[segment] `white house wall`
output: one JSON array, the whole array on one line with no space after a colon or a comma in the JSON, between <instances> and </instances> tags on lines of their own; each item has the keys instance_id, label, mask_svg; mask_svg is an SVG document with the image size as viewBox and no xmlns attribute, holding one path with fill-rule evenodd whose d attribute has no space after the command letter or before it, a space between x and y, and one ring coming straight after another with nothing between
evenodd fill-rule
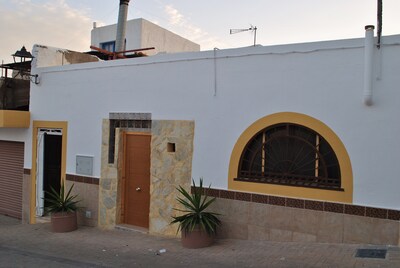
<instances>
[{"instance_id":1,"label":"white house wall","mask_svg":"<svg viewBox=\"0 0 400 268\"><path fill-rule=\"evenodd\" d=\"M25 141L27 137L28 131L27 129L21 130L16 131L15 129L11 128L2 128L0 134L1 132L0 140L8 141L12 141L23 142Z\"/></svg>"},{"instance_id":2,"label":"white house wall","mask_svg":"<svg viewBox=\"0 0 400 268\"><path fill-rule=\"evenodd\" d=\"M150 47L154 47L157 49L148 51L145 53L150 55L158 53L166 53L189 52L200 51L200 45L197 44L180 36L161 27L149 21L141 19L141 24L142 25L141 46L143 48ZM130 36L134 36L135 32L129 32Z\"/></svg>"},{"instance_id":3,"label":"white house wall","mask_svg":"<svg viewBox=\"0 0 400 268\"><path fill-rule=\"evenodd\" d=\"M238 138L247 127L260 118L273 113L289 111L305 114L324 122L337 134L347 149L352 166L354 181L353 199L355 204L398 209L400 203L398 169L400 125L398 121L400 97L399 55L400 51L400 36L384 37L380 58L376 52L374 74L379 76L379 80L374 79L373 94L374 105L367 107L362 103L363 85L363 39L267 47L251 47L237 49L175 54L123 60L45 68L32 70L40 76L40 84L31 87L31 102L32 120L68 121L67 173L75 174L75 157L82 154L94 156L94 177L100 177L100 159L102 119L108 118L109 112L150 112L153 119L195 120L194 152L192 176L196 179L203 176L206 184L212 183L213 188L227 189L229 162L232 150ZM26 154L27 160L25 164L29 166L30 154ZM214 52L218 58L214 62Z\"/></svg>"},{"instance_id":4,"label":"white house wall","mask_svg":"<svg viewBox=\"0 0 400 268\"><path fill-rule=\"evenodd\" d=\"M117 25L113 24L92 29L91 36L91 44L100 48L100 44L106 42L115 41L116 37L116 33ZM140 41L142 32L141 27L141 20L133 20L126 24L126 36L128 37L126 41L126 49L134 49L141 48L141 43Z\"/></svg>"},{"instance_id":5,"label":"white house wall","mask_svg":"<svg viewBox=\"0 0 400 268\"><path fill-rule=\"evenodd\" d=\"M127 21L126 28L126 50L152 47L156 48L153 50L144 51L145 54L152 55L159 53L167 53L186 52L199 51L201 46L191 41L169 31L151 22L144 19L136 19ZM100 48L100 44L106 42L115 41L117 25L114 24L92 29L91 36L91 44Z\"/></svg>"}]
</instances>

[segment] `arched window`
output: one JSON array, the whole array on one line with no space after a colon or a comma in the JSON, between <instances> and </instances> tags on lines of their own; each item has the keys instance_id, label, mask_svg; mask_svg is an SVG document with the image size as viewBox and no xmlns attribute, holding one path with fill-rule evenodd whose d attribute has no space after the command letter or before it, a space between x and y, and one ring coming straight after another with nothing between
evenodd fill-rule
<instances>
[{"instance_id":1,"label":"arched window","mask_svg":"<svg viewBox=\"0 0 400 268\"><path fill-rule=\"evenodd\" d=\"M305 187L335 190L342 190L340 166L336 155L332 148L324 138L316 132L306 127L297 124L289 123L281 123L267 127L256 134L246 145L241 155L236 181L243 181Z\"/></svg>"}]
</instances>

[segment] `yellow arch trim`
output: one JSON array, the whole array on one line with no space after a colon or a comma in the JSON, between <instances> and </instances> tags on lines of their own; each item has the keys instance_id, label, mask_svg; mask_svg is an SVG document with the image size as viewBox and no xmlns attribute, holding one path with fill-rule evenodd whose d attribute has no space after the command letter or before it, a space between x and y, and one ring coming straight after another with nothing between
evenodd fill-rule
<instances>
[{"instance_id":1,"label":"yellow arch trim","mask_svg":"<svg viewBox=\"0 0 400 268\"><path fill-rule=\"evenodd\" d=\"M43 128L62 129L62 145L61 168L61 177L62 183L65 183L66 173L67 139L67 134L68 122L64 121L33 121L32 142L32 152L31 185L30 208L30 218L29 222L32 224L36 223L35 206L36 208L36 173L37 151L37 141L38 129Z\"/></svg>"},{"instance_id":2,"label":"yellow arch trim","mask_svg":"<svg viewBox=\"0 0 400 268\"><path fill-rule=\"evenodd\" d=\"M310 116L298 113L288 112L281 112L266 116L258 120L248 127L240 136L233 149L230 160L228 179L228 189L248 192L252 192L290 197L341 202L348 203L353 203L353 176L350 158L344 145L337 135L326 125L322 122ZM241 155L248 141L261 130L265 128L280 123L292 123L305 126L315 131L325 138L335 152L339 162L341 173L341 180L343 191L325 190L310 188L268 184L234 181L237 174Z\"/></svg>"}]
</instances>

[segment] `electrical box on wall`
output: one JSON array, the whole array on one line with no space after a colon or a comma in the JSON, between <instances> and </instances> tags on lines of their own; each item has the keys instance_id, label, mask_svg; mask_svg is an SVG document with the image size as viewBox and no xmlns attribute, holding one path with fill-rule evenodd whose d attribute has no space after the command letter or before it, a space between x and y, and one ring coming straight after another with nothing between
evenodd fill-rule
<instances>
[{"instance_id":1,"label":"electrical box on wall","mask_svg":"<svg viewBox=\"0 0 400 268\"><path fill-rule=\"evenodd\" d=\"M92 174L93 176L93 156L89 156L77 155L76 158L76 174L87 175L91 176Z\"/></svg>"}]
</instances>

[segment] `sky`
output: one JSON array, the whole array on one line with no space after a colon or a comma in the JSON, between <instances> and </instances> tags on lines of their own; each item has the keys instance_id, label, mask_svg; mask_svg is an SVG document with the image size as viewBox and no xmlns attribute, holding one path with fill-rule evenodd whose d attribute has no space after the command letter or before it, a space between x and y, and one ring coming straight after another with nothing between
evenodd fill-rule
<instances>
[{"instance_id":1,"label":"sky","mask_svg":"<svg viewBox=\"0 0 400 268\"><path fill-rule=\"evenodd\" d=\"M249 31L230 35L230 29L246 29L252 26L257 26L257 43L265 46L271 45L364 37L364 25L376 25L377 15L377 0L248 0L244 1L234 0L131 0L129 6L128 19L141 18L146 19L199 44L202 50L209 50L216 47L220 49L248 46L253 45L253 33ZM91 30L95 21L99 26L117 23L119 0L0 0L0 59L6 63L14 61L11 55L24 45L30 52L34 43L78 51L89 51ZM383 0L383 35L400 34L400 0Z\"/></svg>"}]
</instances>

